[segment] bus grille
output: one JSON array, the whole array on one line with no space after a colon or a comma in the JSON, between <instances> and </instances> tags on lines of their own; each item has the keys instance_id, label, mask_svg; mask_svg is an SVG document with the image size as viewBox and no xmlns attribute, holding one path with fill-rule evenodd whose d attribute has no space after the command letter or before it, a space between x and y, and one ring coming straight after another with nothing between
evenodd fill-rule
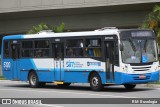
<instances>
[{"instance_id":1,"label":"bus grille","mask_svg":"<svg viewBox=\"0 0 160 107\"><path fill-rule=\"evenodd\" d=\"M151 66L142 66L144 67L140 66L132 66L132 69L135 71L149 71L151 68Z\"/></svg>"}]
</instances>

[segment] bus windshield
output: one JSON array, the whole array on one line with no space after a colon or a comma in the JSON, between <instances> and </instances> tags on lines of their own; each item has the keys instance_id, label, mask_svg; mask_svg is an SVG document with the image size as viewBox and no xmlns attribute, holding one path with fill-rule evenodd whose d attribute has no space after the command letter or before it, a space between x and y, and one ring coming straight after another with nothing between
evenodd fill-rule
<instances>
[{"instance_id":1,"label":"bus windshield","mask_svg":"<svg viewBox=\"0 0 160 107\"><path fill-rule=\"evenodd\" d=\"M121 41L123 45L122 57L122 61L125 63L143 63L154 62L158 60L157 53L156 42L155 40L141 39L125 39L127 40L123 40Z\"/></svg>"}]
</instances>

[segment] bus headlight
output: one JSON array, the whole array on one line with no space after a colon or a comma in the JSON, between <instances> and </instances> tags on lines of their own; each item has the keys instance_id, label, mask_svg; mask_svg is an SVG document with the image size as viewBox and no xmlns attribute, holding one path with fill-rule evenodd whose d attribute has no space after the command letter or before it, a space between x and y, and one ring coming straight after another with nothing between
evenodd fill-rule
<instances>
[{"instance_id":1,"label":"bus headlight","mask_svg":"<svg viewBox=\"0 0 160 107\"><path fill-rule=\"evenodd\" d=\"M156 70L160 70L160 65L158 65L155 70L158 71Z\"/></svg>"},{"instance_id":2,"label":"bus headlight","mask_svg":"<svg viewBox=\"0 0 160 107\"><path fill-rule=\"evenodd\" d=\"M125 72L128 72L128 66L126 64L123 68L124 73Z\"/></svg>"}]
</instances>

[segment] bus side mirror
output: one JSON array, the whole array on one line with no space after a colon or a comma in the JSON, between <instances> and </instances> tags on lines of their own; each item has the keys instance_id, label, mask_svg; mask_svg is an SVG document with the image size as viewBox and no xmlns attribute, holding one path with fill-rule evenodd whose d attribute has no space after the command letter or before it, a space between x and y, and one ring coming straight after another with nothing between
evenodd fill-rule
<instances>
[{"instance_id":1,"label":"bus side mirror","mask_svg":"<svg viewBox=\"0 0 160 107\"><path fill-rule=\"evenodd\" d=\"M123 51L123 43L120 43L120 51Z\"/></svg>"}]
</instances>

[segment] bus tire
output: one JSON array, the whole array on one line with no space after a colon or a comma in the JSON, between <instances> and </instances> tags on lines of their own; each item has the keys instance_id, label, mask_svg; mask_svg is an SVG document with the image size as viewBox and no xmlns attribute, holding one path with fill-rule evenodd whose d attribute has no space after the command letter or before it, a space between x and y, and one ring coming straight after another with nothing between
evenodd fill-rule
<instances>
[{"instance_id":1,"label":"bus tire","mask_svg":"<svg viewBox=\"0 0 160 107\"><path fill-rule=\"evenodd\" d=\"M93 73L92 75L91 73L90 80L90 88L94 91L98 91L102 90L103 87L102 82L100 77L97 73Z\"/></svg>"},{"instance_id":2,"label":"bus tire","mask_svg":"<svg viewBox=\"0 0 160 107\"><path fill-rule=\"evenodd\" d=\"M58 84L57 83L58 87L63 87L61 88L65 87L64 88L69 86L71 83L66 83L62 84Z\"/></svg>"},{"instance_id":3,"label":"bus tire","mask_svg":"<svg viewBox=\"0 0 160 107\"><path fill-rule=\"evenodd\" d=\"M31 88L36 88L41 86L43 85L39 82L37 74L34 72L30 72L29 75L28 80L29 78L29 84Z\"/></svg>"},{"instance_id":4,"label":"bus tire","mask_svg":"<svg viewBox=\"0 0 160 107\"><path fill-rule=\"evenodd\" d=\"M127 90L131 90L135 88L136 86L136 84L124 84L124 86Z\"/></svg>"}]
</instances>

